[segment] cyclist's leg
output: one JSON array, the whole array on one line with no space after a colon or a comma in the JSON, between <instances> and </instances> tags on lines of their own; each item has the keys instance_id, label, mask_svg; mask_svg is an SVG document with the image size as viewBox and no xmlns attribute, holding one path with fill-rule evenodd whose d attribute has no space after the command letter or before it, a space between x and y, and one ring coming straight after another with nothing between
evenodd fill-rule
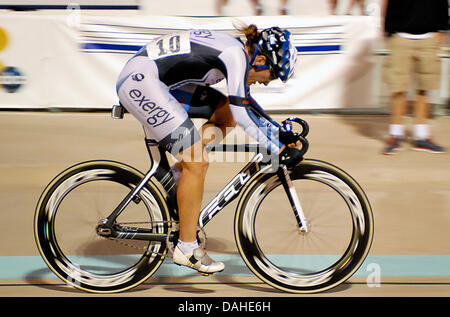
<instances>
[{"instance_id":1,"label":"cyclist's leg","mask_svg":"<svg viewBox=\"0 0 450 317\"><path fill-rule=\"evenodd\" d=\"M229 131L229 128L234 128L237 124L234 119L229 106L229 100L226 96L222 95L217 101L217 105L216 109L212 115L206 123L202 127L201 133L202 139L203 144L218 143L226 136ZM207 133L209 128L216 128L220 129L221 134L215 133Z\"/></svg>"},{"instance_id":2,"label":"cyclist's leg","mask_svg":"<svg viewBox=\"0 0 450 317\"><path fill-rule=\"evenodd\" d=\"M179 208L180 226L180 232L179 239L185 242L194 242L197 238L197 231L198 217L200 212L204 189L204 182L208 165L207 153L204 146L200 140L182 152L178 156L181 166L181 175L178 185L177 196L177 200Z\"/></svg>"},{"instance_id":3,"label":"cyclist's leg","mask_svg":"<svg viewBox=\"0 0 450 317\"><path fill-rule=\"evenodd\" d=\"M172 93L180 101L179 96L183 96L185 111L186 109L191 117L194 113L196 117L210 119L201 127L201 142L197 142L188 149L180 153L181 162L176 167L183 172L178 188L187 189L187 192L178 190L178 199L184 201L184 196L188 196L189 205L186 209L187 214L192 213L194 210L199 212L201 207L202 197L197 197L193 200L191 195L192 188L197 188L194 192L203 193L203 186L209 164L208 163L208 155L205 149L205 145L213 142L217 143L221 141L227 132L226 128L235 125L234 121L228 106L229 104L228 98L218 91L210 87L199 86L195 87L185 87L181 93L179 92ZM184 223L183 229L180 229L180 239L183 241L192 241L196 239L196 225L187 223L193 219L198 219L198 214L191 214L186 217L185 221L179 221ZM219 128L222 133L204 133L209 128ZM184 182L189 180L190 185L185 187ZM186 93L190 90L193 93L191 97ZM193 179L199 180L199 183L192 183Z\"/></svg>"},{"instance_id":4,"label":"cyclist's leg","mask_svg":"<svg viewBox=\"0 0 450 317\"><path fill-rule=\"evenodd\" d=\"M198 219L200 212L204 189L204 184L208 163L207 154L203 142L200 140L193 145L179 153L182 168L181 175L178 185L177 198L179 209L180 228L179 235L179 242L174 250L173 259L176 264L184 265L195 269L201 273L208 275L217 272L221 271L226 267L223 263L212 260L203 249L198 246L197 241L197 229Z\"/></svg>"},{"instance_id":5,"label":"cyclist's leg","mask_svg":"<svg viewBox=\"0 0 450 317\"><path fill-rule=\"evenodd\" d=\"M203 187L207 166L207 157L206 152L197 130L186 111L170 93L169 88L158 79L156 65L150 59L137 57L128 62L119 79L118 85L118 94L121 102L127 110L135 116L161 145L174 156L180 158L183 168L177 192L180 221L180 240L187 242L196 241L197 226L203 194ZM177 259L174 252L174 261L179 264L187 265L205 273L220 271L224 268L223 263L213 261L202 251L191 250L190 255L186 256L178 251ZM190 262L193 257L197 259L196 264Z\"/></svg>"},{"instance_id":6,"label":"cyclist's leg","mask_svg":"<svg viewBox=\"0 0 450 317\"><path fill-rule=\"evenodd\" d=\"M205 171L205 161L202 156L203 147L197 130L185 110L169 92L169 88L159 80L155 63L147 58L135 57L127 64L119 79L118 92L120 100L126 109L136 117L159 143L174 156L181 158L184 169L178 188L178 200L180 216L182 238L192 239L192 232L196 232L197 219L193 219L200 211L203 189L203 183ZM186 184L188 179L190 184Z\"/></svg>"},{"instance_id":7,"label":"cyclist's leg","mask_svg":"<svg viewBox=\"0 0 450 317\"><path fill-rule=\"evenodd\" d=\"M131 59L124 68L119 77L117 85L117 90L119 98L122 104L152 135L158 142L174 155L178 154L187 143L191 144L186 136L199 139L198 134L193 124L185 110L169 92L169 88L159 80L156 64L151 60L146 57L137 56Z\"/></svg>"},{"instance_id":8,"label":"cyclist's leg","mask_svg":"<svg viewBox=\"0 0 450 317\"><path fill-rule=\"evenodd\" d=\"M221 142L228 132L230 127L232 128L236 126L236 124L229 108L229 99L219 91L210 87L190 84L171 92L174 96L183 106L191 118L201 118L209 120L202 126L200 133L203 145ZM178 170L182 169L181 162L175 165Z\"/></svg>"}]
</instances>

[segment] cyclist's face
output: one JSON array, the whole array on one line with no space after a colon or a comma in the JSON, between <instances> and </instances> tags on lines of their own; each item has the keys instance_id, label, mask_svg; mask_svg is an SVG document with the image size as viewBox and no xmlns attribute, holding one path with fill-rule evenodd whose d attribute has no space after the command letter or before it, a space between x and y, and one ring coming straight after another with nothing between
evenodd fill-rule
<instances>
[{"instance_id":1,"label":"cyclist's face","mask_svg":"<svg viewBox=\"0 0 450 317\"><path fill-rule=\"evenodd\" d=\"M271 73L269 69L260 70L258 69L253 68L248 72L247 84L250 85L257 83L259 83L263 84L267 86L272 78Z\"/></svg>"},{"instance_id":2,"label":"cyclist's face","mask_svg":"<svg viewBox=\"0 0 450 317\"><path fill-rule=\"evenodd\" d=\"M270 69L263 69L251 68L248 74L247 83L249 85L257 83L261 83L265 85L269 85L267 84L274 78L272 78ZM253 65L261 65L261 66L266 64L266 57L262 55L258 55L255 59Z\"/></svg>"}]
</instances>

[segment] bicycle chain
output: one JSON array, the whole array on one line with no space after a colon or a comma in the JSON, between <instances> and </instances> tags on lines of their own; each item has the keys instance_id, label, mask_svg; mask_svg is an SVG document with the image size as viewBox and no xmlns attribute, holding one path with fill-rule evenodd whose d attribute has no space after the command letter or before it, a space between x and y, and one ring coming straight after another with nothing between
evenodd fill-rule
<instances>
[{"instance_id":1,"label":"bicycle chain","mask_svg":"<svg viewBox=\"0 0 450 317\"><path fill-rule=\"evenodd\" d=\"M128 247L142 251L148 251L149 244L145 247L139 247L135 245L125 242L124 239L109 237L102 237L124 246ZM174 221L156 221L154 222L149 221L145 222L123 222L117 223L115 224L122 225L129 225L148 224L152 224L152 225L156 223L158 225L161 223L177 223ZM164 255L164 253L154 252L151 253L153 254L160 255ZM170 235L170 230L168 236L169 237Z\"/></svg>"},{"instance_id":2,"label":"bicycle chain","mask_svg":"<svg viewBox=\"0 0 450 317\"><path fill-rule=\"evenodd\" d=\"M170 250L168 251L174 251L169 247L170 243L169 239L172 231L174 231L173 228L179 229L178 228L178 221L158 221L152 222L148 221L150 222L124 222L118 223L116 224L125 225L150 224L155 224L155 222L158 226L160 223L166 224L164 223L172 223L170 231L169 229L168 237L166 241L167 246L165 247ZM142 251L148 251L148 244L147 247L139 247L135 245L125 242L124 239L115 238L111 237L102 237L115 242L122 245L128 247ZM204 237L203 247L207 246L206 245L206 234L202 228L199 228ZM153 252L151 253L154 254L163 256L164 254L165 253Z\"/></svg>"}]
</instances>

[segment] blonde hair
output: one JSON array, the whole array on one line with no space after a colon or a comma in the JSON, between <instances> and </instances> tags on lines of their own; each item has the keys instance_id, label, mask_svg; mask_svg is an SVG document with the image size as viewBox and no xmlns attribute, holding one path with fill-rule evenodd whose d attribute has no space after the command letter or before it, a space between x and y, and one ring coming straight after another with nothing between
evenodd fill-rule
<instances>
[{"instance_id":1,"label":"blonde hair","mask_svg":"<svg viewBox=\"0 0 450 317\"><path fill-rule=\"evenodd\" d=\"M246 37L246 42L245 44L249 49L250 54L253 54L256 49L259 40L260 34L256 25L254 24L247 25L247 24L239 20L234 20L233 24L235 28L238 32Z\"/></svg>"}]
</instances>

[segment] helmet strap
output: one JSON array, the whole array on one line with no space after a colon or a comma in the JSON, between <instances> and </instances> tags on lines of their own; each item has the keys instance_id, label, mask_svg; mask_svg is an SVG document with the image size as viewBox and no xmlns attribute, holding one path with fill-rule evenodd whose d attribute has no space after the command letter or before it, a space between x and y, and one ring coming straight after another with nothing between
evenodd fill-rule
<instances>
[{"instance_id":1,"label":"helmet strap","mask_svg":"<svg viewBox=\"0 0 450 317\"><path fill-rule=\"evenodd\" d=\"M259 41L254 53L253 53L252 57L250 61L250 66L253 67L254 67L253 64L255 60L257 55L258 55L259 51L260 48L263 43L263 41L261 40Z\"/></svg>"},{"instance_id":2,"label":"helmet strap","mask_svg":"<svg viewBox=\"0 0 450 317\"><path fill-rule=\"evenodd\" d=\"M254 65L251 67L258 69L264 70L265 69L270 69L270 66L268 65Z\"/></svg>"},{"instance_id":3,"label":"helmet strap","mask_svg":"<svg viewBox=\"0 0 450 317\"><path fill-rule=\"evenodd\" d=\"M261 69L262 70L266 69L270 69L270 66L268 65L253 65L254 62L259 52L260 48L264 41L260 40L254 52L250 61L250 67L257 69Z\"/></svg>"}]
</instances>

